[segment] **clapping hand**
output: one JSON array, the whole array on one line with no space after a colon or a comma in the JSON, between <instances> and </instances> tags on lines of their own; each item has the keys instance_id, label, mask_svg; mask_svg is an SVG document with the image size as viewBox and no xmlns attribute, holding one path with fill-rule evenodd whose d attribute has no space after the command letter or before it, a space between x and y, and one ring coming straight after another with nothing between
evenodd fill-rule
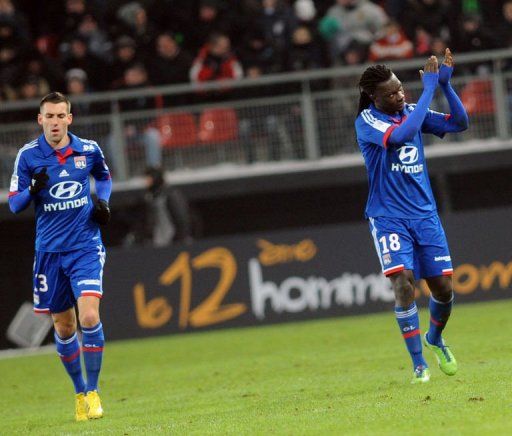
<instances>
[{"instance_id":1,"label":"clapping hand","mask_svg":"<svg viewBox=\"0 0 512 436\"><path fill-rule=\"evenodd\" d=\"M439 72L439 85L446 85L449 83L451 76L453 72L454 63L453 56L449 48L446 48L445 52L445 56Z\"/></svg>"},{"instance_id":2,"label":"clapping hand","mask_svg":"<svg viewBox=\"0 0 512 436\"><path fill-rule=\"evenodd\" d=\"M428 58L423 70L419 70L420 76L423 82L425 87L429 86L434 88L437 87L438 78L439 70L438 61L436 57L432 55ZM425 75L425 73L434 73L432 74Z\"/></svg>"}]
</instances>

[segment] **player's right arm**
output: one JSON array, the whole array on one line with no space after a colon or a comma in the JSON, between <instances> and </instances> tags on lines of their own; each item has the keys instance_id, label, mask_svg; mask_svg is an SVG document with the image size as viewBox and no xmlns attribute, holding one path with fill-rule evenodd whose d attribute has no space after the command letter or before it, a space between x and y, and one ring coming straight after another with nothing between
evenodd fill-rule
<instances>
[{"instance_id":1,"label":"player's right arm","mask_svg":"<svg viewBox=\"0 0 512 436\"><path fill-rule=\"evenodd\" d=\"M424 71L420 69L420 74L423 82L424 90L413 111L402 124L395 126L391 126L389 131L386 132L387 142L384 146L389 145L401 146L407 142L413 140L416 134L420 131L431 102L438 84L439 74L438 62L436 56L431 56L427 61Z\"/></svg>"},{"instance_id":2,"label":"player's right arm","mask_svg":"<svg viewBox=\"0 0 512 436\"><path fill-rule=\"evenodd\" d=\"M45 188L48 180L48 176L46 173L46 168L43 168L31 174L31 170L22 152L24 150L20 150L16 159L14 166L14 170L11 181L8 200L10 209L13 213L18 213L27 208L31 201L33 195L37 194L41 190Z\"/></svg>"}]
</instances>

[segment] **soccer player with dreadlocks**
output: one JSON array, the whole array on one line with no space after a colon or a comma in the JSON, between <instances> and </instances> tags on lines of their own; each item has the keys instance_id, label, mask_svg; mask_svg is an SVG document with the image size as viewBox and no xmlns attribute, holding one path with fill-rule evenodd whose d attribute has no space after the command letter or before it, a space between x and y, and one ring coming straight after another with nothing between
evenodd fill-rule
<instances>
[{"instance_id":1,"label":"soccer player with dreadlocks","mask_svg":"<svg viewBox=\"0 0 512 436\"><path fill-rule=\"evenodd\" d=\"M393 72L384 65L370 66L364 72L359 80L360 94L358 114L355 124L357 139L366 164L369 182L369 194L365 212L383 272L391 281L395 296L395 316L413 362L413 383L427 383L430 379L430 371L423 356L418 313L415 301L415 279L425 278L431 292L429 304L430 316L429 329L423 338L424 345L433 351L443 372L448 375L454 375L457 370L457 363L453 354L442 338L442 332L449 318L453 303L452 264L446 236L439 218L426 167L422 133L428 133L443 137L446 133L464 131L468 126L468 117L465 109L449 82L453 71L453 57L450 49L446 49L444 61L439 69L437 57L431 56L420 73L424 89L416 105L406 103L402 84ZM439 84L450 108L450 114L444 114L428 109Z\"/></svg>"}]
</instances>

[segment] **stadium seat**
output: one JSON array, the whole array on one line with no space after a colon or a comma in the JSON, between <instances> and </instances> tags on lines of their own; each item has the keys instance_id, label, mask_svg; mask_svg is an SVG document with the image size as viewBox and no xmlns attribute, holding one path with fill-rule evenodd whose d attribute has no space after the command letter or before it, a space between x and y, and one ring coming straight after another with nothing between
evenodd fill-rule
<instances>
[{"instance_id":1,"label":"stadium seat","mask_svg":"<svg viewBox=\"0 0 512 436\"><path fill-rule=\"evenodd\" d=\"M197 128L195 119L192 113L181 112L179 113L168 113L159 116L156 121L156 126L160 133L161 137L161 145L164 147L182 147L197 144Z\"/></svg>"},{"instance_id":2,"label":"stadium seat","mask_svg":"<svg viewBox=\"0 0 512 436\"><path fill-rule=\"evenodd\" d=\"M207 109L201 114L199 122L199 132L198 136L200 141L204 143L216 143L228 141L238 138L238 118L235 110L227 108L216 108L214 109Z\"/></svg>"},{"instance_id":3,"label":"stadium seat","mask_svg":"<svg viewBox=\"0 0 512 436\"><path fill-rule=\"evenodd\" d=\"M461 100L465 107L469 115L487 115L494 114L496 110L495 107L495 103L493 95L493 88L492 81L488 80L477 79L470 82L464 87L461 93Z\"/></svg>"}]
</instances>

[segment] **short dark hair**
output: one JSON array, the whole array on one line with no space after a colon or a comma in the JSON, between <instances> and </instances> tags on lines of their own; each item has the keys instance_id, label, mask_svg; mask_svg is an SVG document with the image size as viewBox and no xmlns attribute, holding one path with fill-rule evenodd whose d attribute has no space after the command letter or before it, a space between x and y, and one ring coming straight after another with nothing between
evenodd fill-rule
<instances>
[{"instance_id":1,"label":"short dark hair","mask_svg":"<svg viewBox=\"0 0 512 436\"><path fill-rule=\"evenodd\" d=\"M360 98L359 100L358 115L372 103L370 96L374 94L376 89L379 84L388 80L392 77L393 73L386 65L375 65L367 68L362 75L359 82Z\"/></svg>"},{"instance_id":2,"label":"short dark hair","mask_svg":"<svg viewBox=\"0 0 512 436\"><path fill-rule=\"evenodd\" d=\"M51 92L45 96L41 99L39 108L41 113L42 109L42 108L45 103L55 103L53 104L61 103L63 102L67 104L68 112L69 114L71 111L71 104L69 99L63 94L59 92Z\"/></svg>"}]
</instances>

